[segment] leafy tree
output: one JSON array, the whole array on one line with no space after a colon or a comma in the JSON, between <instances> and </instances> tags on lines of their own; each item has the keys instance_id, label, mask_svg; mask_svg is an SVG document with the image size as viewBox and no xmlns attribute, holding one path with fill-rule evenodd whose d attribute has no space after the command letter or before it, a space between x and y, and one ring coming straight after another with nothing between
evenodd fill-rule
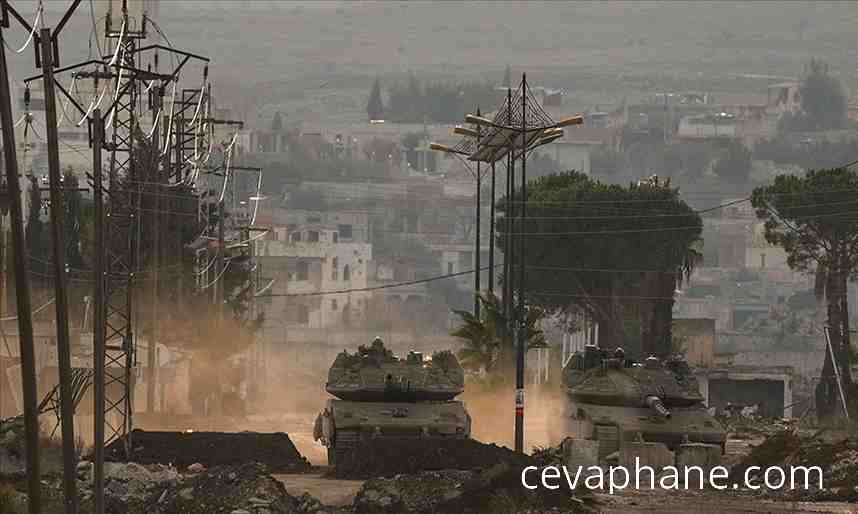
<instances>
[{"instance_id":1,"label":"leafy tree","mask_svg":"<svg viewBox=\"0 0 858 514\"><path fill-rule=\"evenodd\" d=\"M79 180L69 167L63 176L64 200L65 214L64 219L65 225L66 263L69 267L81 269L85 266L82 252L83 247L81 239L83 220L83 204L81 192L77 190L79 186Z\"/></svg>"},{"instance_id":2,"label":"leafy tree","mask_svg":"<svg viewBox=\"0 0 858 514\"><path fill-rule=\"evenodd\" d=\"M376 78L371 90L367 106L367 112L369 120L374 120L383 119L384 111L381 94L380 83L378 78Z\"/></svg>"},{"instance_id":3,"label":"leafy tree","mask_svg":"<svg viewBox=\"0 0 858 514\"><path fill-rule=\"evenodd\" d=\"M847 96L840 81L828 73L828 63L818 59L811 59L808 70L808 74L803 81L800 89L802 109L809 117L816 127L823 129L841 128L845 125L847 106Z\"/></svg>"},{"instance_id":4,"label":"leafy tree","mask_svg":"<svg viewBox=\"0 0 858 514\"><path fill-rule=\"evenodd\" d=\"M277 111L272 121L271 128L272 131L279 131L283 129L283 121L281 113Z\"/></svg>"},{"instance_id":5,"label":"leafy tree","mask_svg":"<svg viewBox=\"0 0 858 514\"><path fill-rule=\"evenodd\" d=\"M527 189L526 260L530 265L526 275L527 299L551 313L567 315L582 311L600 324L600 345L607 348L632 343L636 337L624 334L625 321L636 311L641 311L641 353L664 355L670 352L673 294L677 283L692 270L698 258L702 220L679 196L679 190L657 180L626 186L608 185L573 171L544 177L529 184ZM502 249L505 235L502 219L498 226L499 244ZM509 202L503 198L497 207L504 213L508 212ZM514 201L522 200L518 192Z\"/></svg>"},{"instance_id":6,"label":"leafy tree","mask_svg":"<svg viewBox=\"0 0 858 514\"><path fill-rule=\"evenodd\" d=\"M858 221L853 215L854 192L858 187L858 174L843 168L808 170L805 176L789 175L778 176L771 185L755 188L751 200L759 218L765 221L765 237L768 242L783 247L787 254L787 263L794 270L816 274L818 293L825 298L827 306L827 319L834 356L851 412L856 412L855 389L851 373L852 350L849 330L847 281L855 278L858 271ZM838 415L839 393L830 352L826 351L821 379L816 390L818 416L824 421Z\"/></svg>"},{"instance_id":7,"label":"leafy tree","mask_svg":"<svg viewBox=\"0 0 858 514\"><path fill-rule=\"evenodd\" d=\"M714 171L721 181L725 184L741 190L747 186L750 180L751 165L751 151L744 146L741 142L730 142L720 157L716 162L714 167Z\"/></svg>"},{"instance_id":8,"label":"leafy tree","mask_svg":"<svg viewBox=\"0 0 858 514\"><path fill-rule=\"evenodd\" d=\"M465 347L459 351L458 356L464 368L476 371L484 371L488 374L503 377L512 377L511 371L515 368L515 360L517 348L514 336L508 329L508 318L504 315L502 301L496 296L485 293L481 295L481 315L478 319L472 312L465 310L453 310L461 318L462 324L450 333L451 335L464 340ZM527 306L525 318L525 338L527 349L545 344L544 335L538 324L544 317L544 311L536 306Z\"/></svg>"},{"instance_id":9,"label":"leafy tree","mask_svg":"<svg viewBox=\"0 0 858 514\"><path fill-rule=\"evenodd\" d=\"M42 199L38 178L34 175L29 175L30 183L28 193L28 207L27 224L25 232L25 237L30 258L30 267L35 273L46 274L50 272L50 239L45 223L40 220L43 208Z\"/></svg>"},{"instance_id":10,"label":"leafy tree","mask_svg":"<svg viewBox=\"0 0 858 514\"><path fill-rule=\"evenodd\" d=\"M781 130L794 131L826 130L843 128L846 124L847 118L847 94L841 82L835 77L829 74L828 65L824 60L812 58L807 68L805 77L802 82L800 89L802 113L795 115L785 115L781 125Z\"/></svg>"}]
</instances>

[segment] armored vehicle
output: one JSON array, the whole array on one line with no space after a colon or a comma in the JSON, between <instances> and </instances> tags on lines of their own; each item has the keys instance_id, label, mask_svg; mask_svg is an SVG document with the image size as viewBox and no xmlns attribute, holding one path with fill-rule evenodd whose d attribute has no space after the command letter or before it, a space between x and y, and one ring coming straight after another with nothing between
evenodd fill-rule
<instances>
[{"instance_id":1,"label":"armored vehicle","mask_svg":"<svg viewBox=\"0 0 858 514\"><path fill-rule=\"evenodd\" d=\"M685 442L719 445L723 454L727 432L706 409L696 381L684 361L677 359L660 360L651 356L641 363L626 359L621 348L610 354L590 344L584 350L573 355L563 370L563 380L569 399L570 430L577 437L599 441L599 460L620 449L625 442L660 442L672 449Z\"/></svg>"},{"instance_id":2,"label":"armored vehicle","mask_svg":"<svg viewBox=\"0 0 858 514\"><path fill-rule=\"evenodd\" d=\"M470 436L471 420L462 402L453 399L464 390L464 372L455 356L450 351L436 352L427 360L422 353L411 351L404 360L397 357L377 337L369 348L361 345L355 355L344 351L337 356L329 371L326 390L337 398L328 400L325 408L316 419L313 437L328 448L328 463L333 466L362 440L369 438L466 438Z\"/></svg>"}]
</instances>

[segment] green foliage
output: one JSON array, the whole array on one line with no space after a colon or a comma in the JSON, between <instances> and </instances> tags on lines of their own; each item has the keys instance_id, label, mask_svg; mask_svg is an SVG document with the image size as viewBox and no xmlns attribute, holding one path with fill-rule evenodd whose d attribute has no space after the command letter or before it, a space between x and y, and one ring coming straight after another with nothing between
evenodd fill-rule
<instances>
[{"instance_id":1,"label":"green foliage","mask_svg":"<svg viewBox=\"0 0 858 514\"><path fill-rule=\"evenodd\" d=\"M381 95L381 91L379 79L376 78L373 84L370 94L367 106L367 112L369 120L376 120L383 119L384 113L384 109Z\"/></svg>"},{"instance_id":2,"label":"green foliage","mask_svg":"<svg viewBox=\"0 0 858 514\"><path fill-rule=\"evenodd\" d=\"M403 123L421 123L425 121L439 123L452 123L461 122L466 113L472 112L480 105L487 106L495 104L498 96L493 86L487 82L472 82L456 84L441 82L434 82L423 85L412 72L406 84L394 84L389 90L389 104L387 109L388 117L391 121Z\"/></svg>"},{"instance_id":3,"label":"green foliage","mask_svg":"<svg viewBox=\"0 0 858 514\"><path fill-rule=\"evenodd\" d=\"M84 267L81 236L83 225L84 208L81 192L76 190L79 186L79 180L70 167L63 176L64 200L64 207L65 211L64 222L66 251L65 256L67 266L80 269Z\"/></svg>"},{"instance_id":4,"label":"green foliage","mask_svg":"<svg viewBox=\"0 0 858 514\"><path fill-rule=\"evenodd\" d=\"M847 121L847 106L848 100L846 92L840 80L828 73L828 65L824 60L812 58L808 66L806 75L800 87L802 113L794 116L785 116L781 124L782 129L788 131L803 131L837 129L843 128Z\"/></svg>"},{"instance_id":5,"label":"green foliage","mask_svg":"<svg viewBox=\"0 0 858 514\"><path fill-rule=\"evenodd\" d=\"M496 296L485 293L480 296L481 313L478 319L471 311L453 310L460 317L462 324L450 333L451 335L464 340L465 346L457 354L462 367L476 371L484 371L490 376L501 378L510 376L510 371L515 367L516 343L515 334L508 330L508 319L504 314L503 306L500 299ZM545 316L544 311L537 306L529 305L525 307L525 340L528 348L545 344L543 331L539 328L539 323Z\"/></svg>"},{"instance_id":6,"label":"green foliage","mask_svg":"<svg viewBox=\"0 0 858 514\"><path fill-rule=\"evenodd\" d=\"M854 193L858 188L858 174L845 168L808 170L805 176L779 175L772 184L754 189L752 202L759 218L765 221L765 237L768 242L782 247L787 254L788 265L794 270L816 273L818 294L825 297L827 305L827 321L830 328L831 342L848 402L850 396L855 396L849 363L853 358L849 332L847 282L855 278L858 267L858 220L853 216ZM833 382L833 364L829 352L824 352L823 377L830 377L820 381L817 391L817 407L820 418L834 416L837 403L837 384Z\"/></svg>"},{"instance_id":7,"label":"green foliage","mask_svg":"<svg viewBox=\"0 0 858 514\"><path fill-rule=\"evenodd\" d=\"M723 151L722 156L715 162L714 171L725 186L732 186L737 189L744 189L748 184L750 180L751 164L751 151L744 146L741 142L735 141L731 141Z\"/></svg>"},{"instance_id":8,"label":"green foliage","mask_svg":"<svg viewBox=\"0 0 858 514\"><path fill-rule=\"evenodd\" d=\"M754 146L753 155L755 160L769 160L779 164L797 165L805 169L818 169L838 167L844 163L853 161L858 153L858 139L852 139L837 141L830 141L826 139L813 143L794 144L788 138L780 137L769 140L761 140Z\"/></svg>"},{"instance_id":9,"label":"green foliage","mask_svg":"<svg viewBox=\"0 0 858 514\"><path fill-rule=\"evenodd\" d=\"M50 235L44 222L40 220L43 209L41 192L38 178L34 175L29 176L27 225L25 231L25 237L30 258L30 266L32 271L42 274L51 273L49 263L52 259L50 255L51 249Z\"/></svg>"},{"instance_id":10,"label":"green foliage","mask_svg":"<svg viewBox=\"0 0 858 514\"><path fill-rule=\"evenodd\" d=\"M679 197L679 191L664 184L650 182L623 186L605 184L573 171L540 178L528 185L528 208L526 260L532 267L527 270L525 285L529 300L552 313L567 314L582 311L600 323L600 343L606 347L629 344L624 329L624 310L641 312L642 345L646 351L665 354L669 345L673 293L677 284L689 275L699 260L702 226L701 218ZM500 248L504 248L504 227L501 219L498 228ZM506 198L497 205L501 212L508 213L510 205ZM520 191L513 200L521 201Z\"/></svg>"},{"instance_id":11,"label":"green foliage","mask_svg":"<svg viewBox=\"0 0 858 514\"><path fill-rule=\"evenodd\" d=\"M0 487L0 514L19 514L20 512L17 507L16 498L17 494L13 486L9 484L2 484Z\"/></svg>"}]
</instances>

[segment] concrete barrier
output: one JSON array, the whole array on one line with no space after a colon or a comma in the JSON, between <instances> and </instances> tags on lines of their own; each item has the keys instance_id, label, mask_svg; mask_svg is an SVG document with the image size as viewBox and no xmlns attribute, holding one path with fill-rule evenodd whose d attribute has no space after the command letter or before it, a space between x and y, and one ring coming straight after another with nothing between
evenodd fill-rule
<instances>
[{"instance_id":1,"label":"concrete barrier","mask_svg":"<svg viewBox=\"0 0 858 514\"><path fill-rule=\"evenodd\" d=\"M598 458L599 442L595 440L591 440L574 438L566 438L561 445L563 463L567 468L574 469L574 467L580 466L585 468L598 465Z\"/></svg>"},{"instance_id":2,"label":"concrete barrier","mask_svg":"<svg viewBox=\"0 0 858 514\"><path fill-rule=\"evenodd\" d=\"M674 465L675 459L674 452L670 451L665 444L654 442L629 442L623 444L619 450L618 461L618 465L625 467L630 470L635 470L636 457L640 466L649 466L658 469L668 466Z\"/></svg>"},{"instance_id":3,"label":"concrete barrier","mask_svg":"<svg viewBox=\"0 0 858 514\"><path fill-rule=\"evenodd\" d=\"M686 443L678 446L676 450L676 467L684 483L687 477L686 487L691 488L700 488L701 475L705 483L713 467L721 465L721 449L719 445L715 445L699 443ZM693 466L700 468L702 472L695 469L685 469Z\"/></svg>"}]
</instances>

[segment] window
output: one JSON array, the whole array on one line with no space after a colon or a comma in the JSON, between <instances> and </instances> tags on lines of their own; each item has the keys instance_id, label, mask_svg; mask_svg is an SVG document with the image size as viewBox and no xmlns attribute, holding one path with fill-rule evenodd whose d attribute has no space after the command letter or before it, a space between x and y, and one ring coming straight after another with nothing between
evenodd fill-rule
<instances>
[{"instance_id":1,"label":"window","mask_svg":"<svg viewBox=\"0 0 858 514\"><path fill-rule=\"evenodd\" d=\"M449 274L453 274L454 272L454 265L452 262L448 262L447 265L447 273Z\"/></svg>"},{"instance_id":2,"label":"window","mask_svg":"<svg viewBox=\"0 0 858 514\"><path fill-rule=\"evenodd\" d=\"M331 302L331 308L334 312L335 311L338 309L338 304L336 299L332 299Z\"/></svg>"},{"instance_id":3,"label":"window","mask_svg":"<svg viewBox=\"0 0 858 514\"><path fill-rule=\"evenodd\" d=\"M333 231L332 236L333 243L338 243L338 233Z\"/></svg>"},{"instance_id":4,"label":"window","mask_svg":"<svg viewBox=\"0 0 858 514\"><path fill-rule=\"evenodd\" d=\"M309 264L305 261L299 261L297 268L297 276L296 280L300 281L304 280L308 280L309 270Z\"/></svg>"},{"instance_id":5,"label":"window","mask_svg":"<svg viewBox=\"0 0 858 514\"><path fill-rule=\"evenodd\" d=\"M337 228L340 237L347 240L353 238L353 229L352 225L348 224L340 224Z\"/></svg>"},{"instance_id":6,"label":"window","mask_svg":"<svg viewBox=\"0 0 858 514\"><path fill-rule=\"evenodd\" d=\"M307 241L310 242L319 242L319 232L317 231L308 231L307 234Z\"/></svg>"},{"instance_id":7,"label":"window","mask_svg":"<svg viewBox=\"0 0 858 514\"><path fill-rule=\"evenodd\" d=\"M301 242L302 238L300 232L295 232L290 235L290 241L293 242Z\"/></svg>"},{"instance_id":8,"label":"window","mask_svg":"<svg viewBox=\"0 0 858 514\"><path fill-rule=\"evenodd\" d=\"M338 279L338 259L337 257L333 257L332 261L331 280L333 281L337 281Z\"/></svg>"},{"instance_id":9,"label":"window","mask_svg":"<svg viewBox=\"0 0 858 514\"><path fill-rule=\"evenodd\" d=\"M762 252L760 255L760 268L763 268L763 270L766 266L766 256L765 252Z\"/></svg>"},{"instance_id":10,"label":"window","mask_svg":"<svg viewBox=\"0 0 858 514\"><path fill-rule=\"evenodd\" d=\"M315 216L310 216L306 217L307 223L321 223L321 217L317 215L313 215Z\"/></svg>"},{"instance_id":11,"label":"window","mask_svg":"<svg viewBox=\"0 0 858 514\"><path fill-rule=\"evenodd\" d=\"M346 281L350 281L350 268L348 264L346 264L343 269L343 280Z\"/></svg>"}]
</instances>

